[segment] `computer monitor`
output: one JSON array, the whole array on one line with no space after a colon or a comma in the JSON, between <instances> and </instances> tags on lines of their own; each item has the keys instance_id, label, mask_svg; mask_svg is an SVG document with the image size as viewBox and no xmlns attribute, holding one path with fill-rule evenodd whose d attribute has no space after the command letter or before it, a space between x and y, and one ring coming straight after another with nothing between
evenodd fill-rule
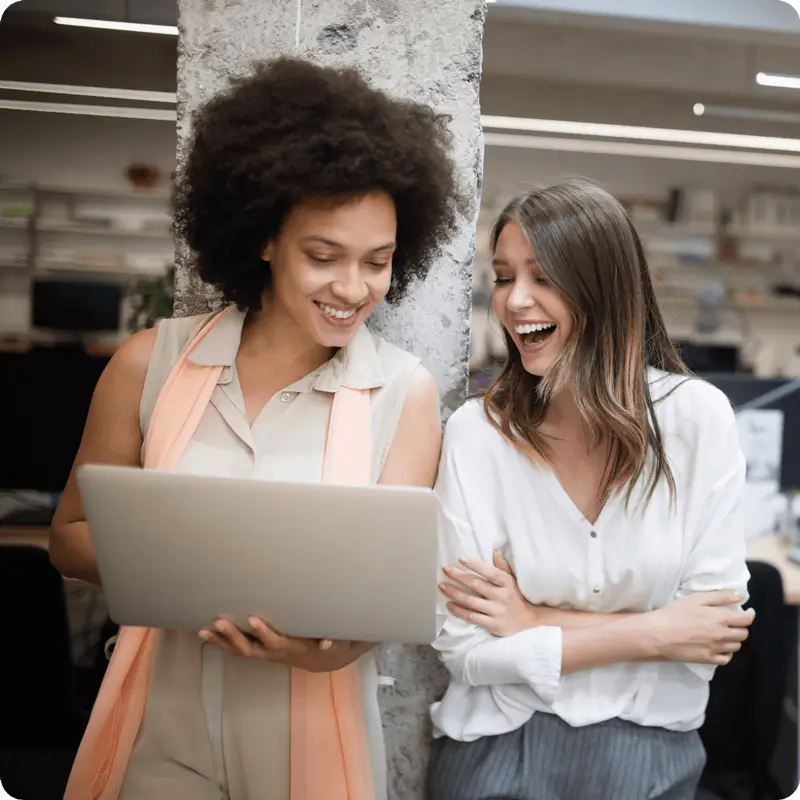
<instances>
[{"instance_id":1,"label":"computer monitor","mask_svg":"<svg viewBox=\"0 0 800 800\"><path fill-rule=\"evenodd\" d=\"M0 459L0 490L32 490L51 493L62 492L79 446L94 389L109 358L89 355L80 345L36 347L25 353L0 352L0 371L5 385L0 395L0 441L2 448Z\"/></svg>"},{"instance_id":2,"label":"computer monitor","mask_svg":"<svg viewBox=\"0 0 800 800\"><path fill-rule=\"evenodd\" d=\"M40 279L33 281L32 298L32 324L35 328L56 331L82 333L87 332L111 332L120 330L122 288L119 283L82 280Z\"/></svg>"},{"instance_id":3,"label":"computer monitor","mask_svg":"<svg viewBox=\"0 0 800 800\"><path fill-rule=\"evenodd\" d=\"M778 396L777 391L774 399L758 407L783 411L783 433L780 491L800 490L800 386L792 391ZM703 378L719 388L726 394L735 408L741 407L769 394L789 383L789 379L760 379L740 374L700 374Z\"/></svg>"}]
</instances>

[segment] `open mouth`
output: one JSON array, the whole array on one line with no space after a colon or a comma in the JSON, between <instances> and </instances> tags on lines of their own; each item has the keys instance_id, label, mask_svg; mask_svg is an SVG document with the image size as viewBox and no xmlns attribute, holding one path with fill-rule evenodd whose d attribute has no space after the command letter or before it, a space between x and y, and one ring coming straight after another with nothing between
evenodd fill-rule
<instances>
[{"instance_id":1,"label":"open mouth","mask_svg":"<svg viewBox=\"0 0 800 800\"><path fill-rule=\"evenodd\" d=\"M526 324L515 326L515 331L520 338L523 345L533 345L540 344L547 340L555 331L557 327L555 323L546 323Z\"/></svg>"},{"instance_id":2,"label":"open mouth","mask_svg":"<svg viewBox=\"0 0 800 800\"><path fill-rule=\"evenodd\" d=\"M344 325L354 320L361 307L353 308L349 308L334 306L316 301L314 301L324 316L329 322L340 325Z\"/></svg>"}]
</instances>

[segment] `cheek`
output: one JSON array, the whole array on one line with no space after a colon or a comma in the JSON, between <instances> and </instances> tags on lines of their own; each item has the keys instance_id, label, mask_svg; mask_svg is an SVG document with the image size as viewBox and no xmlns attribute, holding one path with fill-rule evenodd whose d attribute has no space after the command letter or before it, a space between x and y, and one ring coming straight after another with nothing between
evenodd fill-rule
<instances>
[{"instance_id":1,"label":"cheek","mask_svg":"<svg viewBox=\"0 0 800 800\"><path fill-rule=\"evenodd\" d=\"M371 297L377 301L382 300L386 295L391 287L392 271L390 268L379 272L373 272L367 275L365 280L369 287Z\"/></svg>"}]
</instances>

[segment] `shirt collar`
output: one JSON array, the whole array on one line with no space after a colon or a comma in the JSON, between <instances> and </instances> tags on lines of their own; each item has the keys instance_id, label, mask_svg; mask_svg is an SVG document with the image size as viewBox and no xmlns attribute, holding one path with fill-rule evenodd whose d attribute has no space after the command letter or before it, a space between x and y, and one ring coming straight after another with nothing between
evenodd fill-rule
<instances>
[{"instance_id":1,"label":"shirt collar","mask_svg":"<svg viewBox=\"0 0 800 800\"><path fill-rule=\"evenodd\" d=\"M361 325L350 343L339 351L326 363L286 389L291 391L308 392L312 390L335 392L344 386L353 389L366 390L378 388L385 384L386 379L377 351L374 337L365 325ZM239 347L246 313L236 308L230 308L197 346L187 359L193 363L202 366L223 366L220 383L229 383Z\"/></svg>"}]
</instances>

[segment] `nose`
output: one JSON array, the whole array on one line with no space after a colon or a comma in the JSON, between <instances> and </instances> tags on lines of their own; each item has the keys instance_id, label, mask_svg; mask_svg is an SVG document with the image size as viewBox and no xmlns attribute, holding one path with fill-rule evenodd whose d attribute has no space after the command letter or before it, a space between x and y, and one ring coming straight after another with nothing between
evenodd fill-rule
<instances>
[{"instance_id":1,"label":"nose","mask_svg":"<svg viewBox=\"0 0 800 800\"><path fill-rule=\"evenodd\" d=\"M369 293L369 288L359 264L347 266L340 271L331 287L332 292L343 304L355 306L361 304L367 297Z\"/></svg>"},{"instance_id":2,"label":"nose","mask_svg":"<svg viewBox=\"0 0 800 800\"><path fill-rule=\"evenodd\" d=\"M520 313L536 306L535 288L531 281L518 279L514 283L507 297L506 305L509 311L513 313Z\"/></svg>"}]
</instances>

